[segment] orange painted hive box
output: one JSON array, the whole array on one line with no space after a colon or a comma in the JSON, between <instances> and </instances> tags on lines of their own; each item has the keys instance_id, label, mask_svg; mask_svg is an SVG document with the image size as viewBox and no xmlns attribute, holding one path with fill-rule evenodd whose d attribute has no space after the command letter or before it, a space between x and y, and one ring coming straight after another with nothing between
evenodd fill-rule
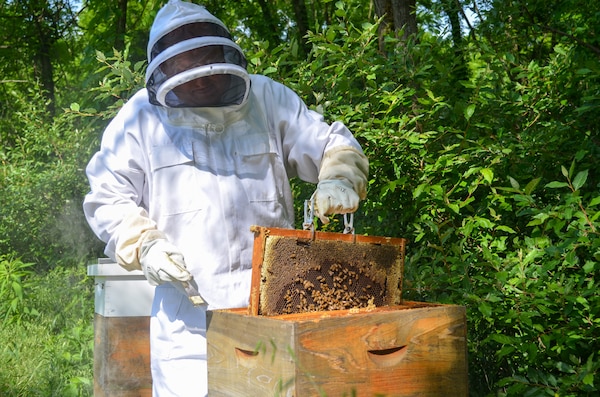
<instances>
[{"instance_id":1,"label":"orange painted hive box","mask_svg":"<svg viewBox=\"0 0 600 397\"><path fill-rule=\"evenodd\" d=\"M405 239L255 227L252 289L249 308L208 311L208 383L210 396L331 396L467 396L466 323L465 308L461 306L402 301L402 291Z\"/></svg>"}]
</instances>

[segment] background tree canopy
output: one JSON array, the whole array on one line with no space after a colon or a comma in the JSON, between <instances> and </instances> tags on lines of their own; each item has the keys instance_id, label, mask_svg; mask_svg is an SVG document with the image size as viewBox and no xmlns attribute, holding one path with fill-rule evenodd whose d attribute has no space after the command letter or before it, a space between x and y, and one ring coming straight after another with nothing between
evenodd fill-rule
<instances>
[{"instance_id":1,"label":"background tree canopy","mask_svg":"<svg viewBox=\"0 0 600 397\"><path fill-rule=\"evenodd\" d=\"M470 393L474 396L567 396L598 395L600 352L600 172L600 2L571 0L549 2L537 0L335 0L256 1L208 0L203 4L230 27L247 56L251 72L265 74L295 89L312 108L325 114L326 119L344 121L359 139L372 163L368 199L362 204L356 221L357 233L408 238L404 298L466 305L468 312ZM148 30L162 1L93 0L75 1L12 0L0 4L0 319L0 338L13 341L0 348L0 390L2 395L91 395L91 286L85 281L85 263L102 255L103 247L87 228L80 205L88 188L84 170L111 115L143 84ZM25 330L50 336L55 344L43 350L46 365L64 369L30 374L23 362L28 345L21 338ZM299 202L310 194L312 187L293 181ZM72 315L49 309L58 295ZM59 282L64 288L49 292Z\"/></svg>"}]
</instances>

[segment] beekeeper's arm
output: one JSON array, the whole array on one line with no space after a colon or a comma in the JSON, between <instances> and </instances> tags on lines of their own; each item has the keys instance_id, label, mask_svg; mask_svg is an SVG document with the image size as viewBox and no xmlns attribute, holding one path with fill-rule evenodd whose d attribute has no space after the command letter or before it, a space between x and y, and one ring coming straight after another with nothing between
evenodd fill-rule
<instances>
[{"instance_id":1,"label":"beekeeper's arm","mask_svg":"<svg viewBox=\"0 0 600 397\"><path fill-rule=\"evenodd\" d=\"M126 128L128 114L134 112L139 101L147 101L144 97L140 98L136 96L125 105L104 131L100 150L95 154L87 165L86 172L91 189L84 199L83 208L88 223L97 236L106 243L105 253L127 270L142 270L150 283L155 285L170 281L187 281L192 276L186 269L182 253L169 242L164 234L158 230L155 222L150 219L144 207L144 192L147 187L146 177L148 170L143 156L139 155L145 150L140 144L140 139L133 133L126 133L133 128Z\"/></svg>"},{"instance_id":2,"label":"beekeeper's arm","mask_svg":"<svg viewBox=\"0 0 600 397\"><path fill-rule=\"evenodd\" d=\"M190 300L195 307L208 304L198 291L197 286L191 274L186 267L183 255L174 245L170 243L164 233L158 230L155 223L148 216L144 208L136 207L119 224L114 232L115 250L115 258L118 264L129 270L141 269L150 285L159 285L169 281ZM122 205L117 207L118 211L123 209Z\"/></svg>"},{"instance_id":3,"label":"beekeeper's arm","mask_svg":"<svg viewBox=\"0 0 600 397\"><path fill-rule=\"evenodd\" d=\"M279 127L283 137L282 145L288 176L296 176L307 182L317 183L317 188L313 197L315 201L315 213L325 223L329 222L327 215L332 214L353 212L357 210L359 201L365 198L368 179L368 161L356 139L344 124L340 122L326 123L322 115L309 109L296 93L281 84L275 83L265 86L264 98L268 98L264 106L267 113L273 112L274 124Z\"/></svg>"}]
</instances>

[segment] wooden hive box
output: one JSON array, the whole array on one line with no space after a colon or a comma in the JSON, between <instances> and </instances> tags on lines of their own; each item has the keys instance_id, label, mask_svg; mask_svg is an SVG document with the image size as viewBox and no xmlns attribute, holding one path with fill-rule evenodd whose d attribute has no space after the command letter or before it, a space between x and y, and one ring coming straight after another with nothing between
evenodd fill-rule
<instances>
[{"instance_id":1,"label":"wooden hive box","mask_svg":"<svg viewBox=\"0 0 600 397\"><path fill-rule=\"evenodd\" d=\"M401 306L384 308L351 310L271 316L250 316L245 309L208 312L208 376L209 396L287 396L292 397L408 396L431 397L467 396L466 324L464 307L406 302Z\"/></svg>"},{"instance_id":2,"label":"wooden hive box","mask_svg":"<svg viewBox=\"0 0 600 397\"><path fill-rule=\"evenodd\" d=\"M303 244L311 232L273 229L261 229L256 232L252 290L249 308L209 311L207 327L209 396L281 396L294 397L387 396L467 396L466 316L465 307L398 300L397 291L390 292L395 298L381 307L372 306L330 311L306 311L289 314L261 315L261 297L266 296L259 288L268 284L260 267L269 261L265 259L266 239L275 235L301 239ZM342 240L353 242L366 236L340 235ZM381 244L386 242L369 239L370 243ZM322 233L317 238L335 238ZM292 278L298 276L291 270Z\"/></svg>"}]
</instances>

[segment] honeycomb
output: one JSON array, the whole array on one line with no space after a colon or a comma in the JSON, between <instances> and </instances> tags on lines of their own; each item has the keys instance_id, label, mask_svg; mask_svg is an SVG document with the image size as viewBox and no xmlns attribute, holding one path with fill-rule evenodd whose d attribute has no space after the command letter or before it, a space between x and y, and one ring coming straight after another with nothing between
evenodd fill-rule
<instances>
[{"instance_id":1,"label":"honeycomb","mask_svg":"<svg viewBox=\"0 0 600 397\"><path fill-rule=\"evenodd\" d=\"M374 307L398 304L401 302L401 294L404 246L330 240L316 240L269 235L265 242L261 276L259 315L275 315Z\"/></svg>"}]
</instances>

